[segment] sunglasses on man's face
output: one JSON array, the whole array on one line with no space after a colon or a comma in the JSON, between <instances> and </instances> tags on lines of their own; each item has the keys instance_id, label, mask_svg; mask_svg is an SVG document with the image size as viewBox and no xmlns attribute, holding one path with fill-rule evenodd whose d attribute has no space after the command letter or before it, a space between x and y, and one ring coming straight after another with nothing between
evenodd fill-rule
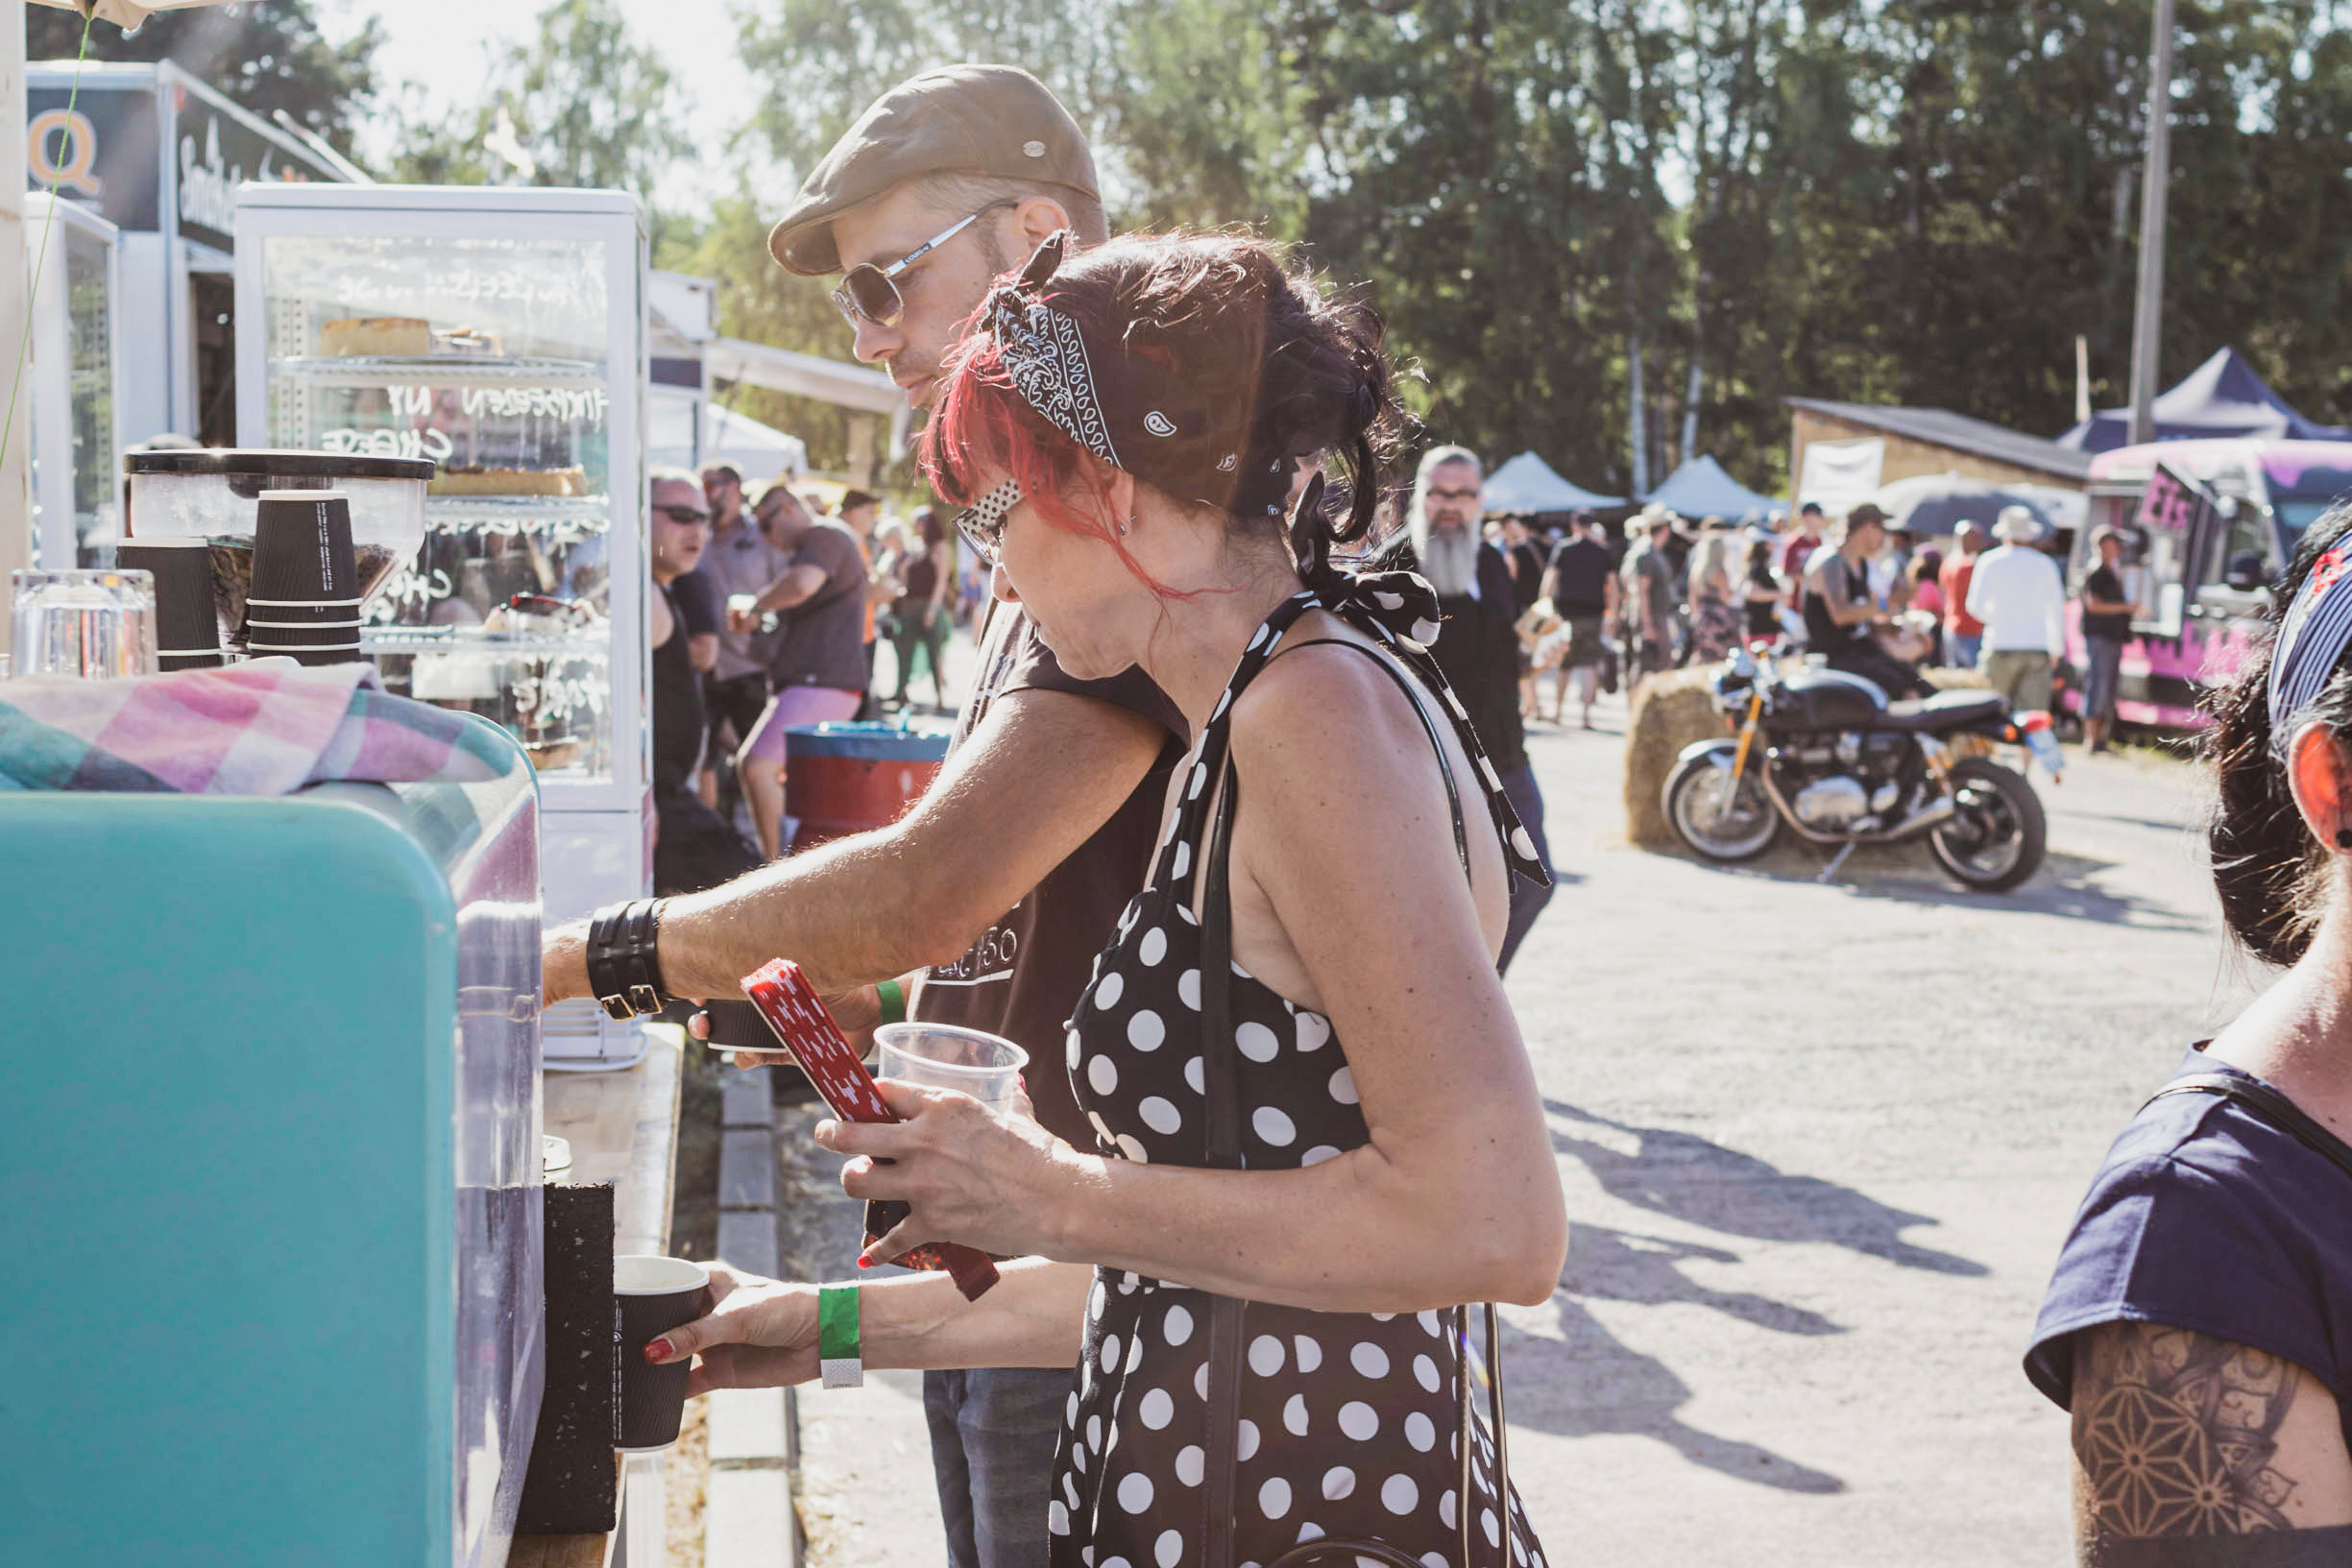
<instances>
[{"instance_id":1,"label":"sunglasses on man's face","mask_svg":"<svg viewBox=\"0 0 2352 1568\"><path fill-rule=\"evenodd\" d=\"M849 269L830 298L854 329L864 320L885 328L897 326L904 314L905 302L896 281L911 264L963 231L982 216L999 207L1018 205L1016 200L1006 199L988 204L885 267L866 262Z\"/></svg>"},{"instance_id":2,"label":"sunglasses on man's face","mask_svg":"<svg viewBox=\"0 0 2352 1568\"><path fill-rule=\"evenodd\" d=\"M1427 493L1430 499L1441 501L1457 500L1474 502L1482 495L1482 490L1477 487L1462 488L1447 487L1430 489Z\"/></svg>"},{"instance_id":3,"label":"sunglasses on man's face","mask_svg":"<svg viewBox=\"0 0 2352 1568\"><path fill-rule=\"evenodd\" d=\"M666 518L672 524L678 526L698 526L709 522L710 514L704 510L676 505L664 505L651 508L654 513Z\"/></svg>"}]
</instances>

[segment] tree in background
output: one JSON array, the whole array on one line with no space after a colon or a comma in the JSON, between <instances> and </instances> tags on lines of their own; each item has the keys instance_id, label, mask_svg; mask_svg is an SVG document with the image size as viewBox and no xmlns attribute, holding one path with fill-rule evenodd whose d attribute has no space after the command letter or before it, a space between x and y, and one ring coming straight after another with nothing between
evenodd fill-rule
<instances>
[{"instance_id":1,"label":"tree in background","mask_svg":"<svg viewBox=\"0 0 2352 1568\"><path fill-rule=\"evenodd\" d=\"M402 145L392 178L432 183L526 183L546 186L613 188L636 192L646 202L648 222L658 241L668 219L653 199L661 175L692 145L678 129L684 104L668 67L653 50L637 42L612 0L557 0L541 13L532 47L500 67L479 105L452 118L404 105Z\"/></svg>"},{"instance_id":2,"label":"tree in background","mask_svg":"<svg viewBox=\"0 0 2352 1568\"><path fill-rule=\"evenodd\" d=\"M352 37L340 46L327 44L317 24L311 0L248 0L242 3L192 11L158 12L133 36L109 23L88 28L88 58L99 60L151 62L168 60L267 121L278 109L349 157L353 121L366 113L377 87L372 59L380 40L379 24L371 17ZM73 60L81 50L85 23L74 12L37 6L26 11L28 60Z\"/></svg>"},{"instance_id":3,"label":"tree in background","mask_svg":"<svg viewBox=\"0 0 2352 1568\"><path fill-rule=\"evenodd\" d=\"M789 184L883 89L930 65L967 59L1026 64L1061 95L1093 141L1114 226L1244 223L1303 245L1335 280L1365 286L1391 322L1391 349L1418 367L1429 432L1499 457L1532 446L1580 482L1624 493L1701 451L1766 489L1785 473L1788 396L1938 405L2039 434L2072 423L2073 336L2090 338L2097 401L2120 401L2127 374L2150 0L872 0L854 8L732 3L744 62L764 88L749 133L786 163ZM2318 418L2352 422L2352 286L2334 239L2351 224L2352 39L2338 27L2344 0L2180 0L2164 372L2169 382L2226 342L2241 346L2289 398ZM415 178L519 178L481 151L504 123L539 180L616 184L649 195L679 144L672 84L604 0L556 0L532 52L513 65L470 125L414 127L401 171ZM838 358L844 337L818 283L788 277L765 257L764 231L789 191L759 189L693 221L655 208L663 264L719 277L727 332ZM820 465L843 452L839 411L746 393L740 407L803 434Z\"/></svg>"},{"instance_id":4,"label":"tree in background","mask_svg":"<svg viewBox=\"0 0 2352 1568\"><path fill-rule=\"evenodd\" d=\"M655 253L656 266L718 280L716 326L720 334L838 359L848 357L849 331L822 285L787 273L770 257L765 241L781 195L744 191L716 204L700 227L670 222ZM714 400L804 441L814 468L837 471L846 465L851 412L825 401L748 386L714 388Z\"/></svg>"}]
</instances>

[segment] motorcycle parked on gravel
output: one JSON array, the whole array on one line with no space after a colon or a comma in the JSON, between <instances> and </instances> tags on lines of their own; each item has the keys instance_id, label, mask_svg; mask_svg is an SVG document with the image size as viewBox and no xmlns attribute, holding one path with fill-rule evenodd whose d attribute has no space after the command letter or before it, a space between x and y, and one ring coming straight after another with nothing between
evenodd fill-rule
<instances>
[{"instance_id":1,"label":"motorcycle parked on gravel","mask_svg":"<svg viewBox=\"0 0 2352 1568\"><path fill-rule=\"evenodd\" d=\"M1702 856L1726 864L1751 860L1772 847L1784 826L1811 844L1839 847L1825 880L1855 846L1925 839L1937 865L1961 885L1979 892L2002 892L2027 880L2045 857L2047 819L2035 790L2023 775L1970 745L1962 737L2022 745L2056 779L2062 765L2048 713L2011 714L1997 692L1952 689L1917 701L1890 702L1875 682L1815 666L1784 675L1743 648L1719 670L1712 684L1714 704L1736 733L1685 747L1662 787L1663 813L1679 836Z\"/></svg>"}]
</instances>

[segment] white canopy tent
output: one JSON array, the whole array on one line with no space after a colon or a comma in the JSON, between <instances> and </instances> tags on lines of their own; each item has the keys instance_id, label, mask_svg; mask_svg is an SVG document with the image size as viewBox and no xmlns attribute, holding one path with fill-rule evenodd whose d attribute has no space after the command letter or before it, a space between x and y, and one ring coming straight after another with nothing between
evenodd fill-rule
<instances>
[{"instance_id":1,"label":"white canopy tent","mask_svg":"<svg viewBox=\"0 0 2352 1568\"><path fill-rule=\"evenodd\" d=\"M655 446L648 448L648 459L653 465L706 469L721 462L732 466L749 482L787 476L797 478L810 470L805 444L801 440L716 403L702 403L699 448Z\"/></svg>"},{"instance_id":2,"label":"white canopy tent","mask_svg":"<svg viewBox=\"0 0 2352 1568\"><path fill-rule=\"evenodd\" d=\"M855 422L850 467L854 472L879 457L885 466L903 452L911 412L904 394L885 373L875 369L739 339L717 338L703 347L703 362L715 398L724 398L721 383L747 384L815 398L889 421L886 445L881 454L872 452L872 419ZM861 483L871 482L871 472L859 477Z\"/></svg>"},{"instance_id":3,"label":"white canopy tent","mask_svg":"<svg viewBox=\"0 0 2352 1568\"><path fill-rule=\"evenodd\" d=\"M1485 482L1482 505L1487 513L1559 513L1621 506L1624 498L1588 492L1565 479L1532 450L1520 453L1497 467Z\"/></svg>"}]
</instances>

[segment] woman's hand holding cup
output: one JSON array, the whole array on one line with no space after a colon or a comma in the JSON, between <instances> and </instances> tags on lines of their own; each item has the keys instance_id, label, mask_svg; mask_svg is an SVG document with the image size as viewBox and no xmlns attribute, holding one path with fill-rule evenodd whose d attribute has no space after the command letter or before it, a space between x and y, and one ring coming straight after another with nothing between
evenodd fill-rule
<instances>
[{"instance_id":1,"label":"woman's hand holding cup","mask_svg":"<svg viewBox=\"0 0 2352 1568\"><path fill-rule=\"evenodd\" d=\"M708 1265L713 1309L707 1315L669 1331L646 1347L647 1360L666 1365L698 1354L702 1360L691 1372L687 1387L688 1398L718 1389L779 1387L813 1381L819 1374L817 1293L813 1285L783 1283L734 1270L721 1263Z\"/></svg>"}]
</instances>

